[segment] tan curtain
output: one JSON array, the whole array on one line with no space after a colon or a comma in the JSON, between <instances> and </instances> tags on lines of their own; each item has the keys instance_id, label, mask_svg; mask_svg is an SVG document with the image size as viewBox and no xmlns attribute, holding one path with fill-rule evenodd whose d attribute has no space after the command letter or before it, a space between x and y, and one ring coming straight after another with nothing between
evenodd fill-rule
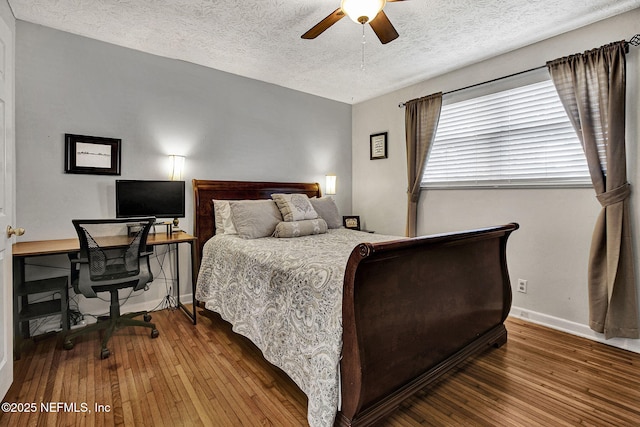
<instances>
[{"instance_id":1,"label":"tan curtain","mask_svg":"<svg viewBox=\"0 0 640 427\"><path fill-rule=\"evenodd\" d=\"M562 102L584 148L593 185L602 209L595 226L590 252L588 278L590 314L590 327L597 332L603 332L606 339L614 337L639 338L636 278L634 270L629 213L630 186L627 181L625 143L625 97L626 83L625 42L621 41L594 50L549 62L547 66Z\"/></svg>"},{"instance_id":2,"label":"tan curtain","mask_svg":"<svg viewBox=\"0 0 640 427\"><path fill-rule=\"evenodd\" d=\"M436 133L442 104L442 93L437 93L425 97L409 101L405 105L405 123L407 158L408 188L408 207L406 235L411 238L416 236L417 206L420 194L420 186L427 157Z\"/></svg>"}]
</instances>

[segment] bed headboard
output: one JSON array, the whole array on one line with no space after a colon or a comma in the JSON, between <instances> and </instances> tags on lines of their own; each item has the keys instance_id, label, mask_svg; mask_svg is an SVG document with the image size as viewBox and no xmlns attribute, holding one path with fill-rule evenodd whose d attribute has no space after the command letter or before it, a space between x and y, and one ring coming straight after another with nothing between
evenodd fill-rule
<instances>
[{"instance_id":1,"label":"bed headboard","mask_svg":"<svg viewBox=\"0 0 640 427\"><path fill-rule=\"evenodd\" d=\"M197 263L199 267L203 247L206 241L215 234L215 224L212 199L227 200L270 199L273 193L304 193L311 197L321 197L320 187L318 183L291 183L269 182L232 181L198 180L193 178L192 184L194 193L194 233L197 238Z\"/></svg>"}]
</instances>

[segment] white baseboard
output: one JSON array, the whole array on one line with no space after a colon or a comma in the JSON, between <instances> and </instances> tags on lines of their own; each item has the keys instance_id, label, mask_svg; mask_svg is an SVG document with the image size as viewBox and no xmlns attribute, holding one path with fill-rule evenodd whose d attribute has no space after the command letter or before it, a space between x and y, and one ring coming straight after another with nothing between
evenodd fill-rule
<instances>
[{"instance_id":1,"label":"white baseboard","mask_svg":"<svg viewBox=\"0 0 640 427\"><path fill-rule=\"evenodd\" d=\"M513 317L534 323L574 335L582 337L608 345L637 353L640 353L640 340L636 339L614 338L606 340L603 335L592 330L586 325L581 324L541 313L518 307L512 306L509 315Z\"/></svg>"},{"instance_id":2,"label":"white baseboard","mask_svg":"<svg viewBox=\"0 0 640 427\"><path fill-rule=\"evenodd\" d=\"M50 332L58 332L62 330L60 323L60 315L53 315L36 324L34 320L30 321L31 331L32 336ZM142 311L147 311L159 308L165 297L152 300L133 303L129 303L121 307L123 313ZM192 304L192 293L187 294L183 294L179 297L182 304ZM97 319L92 316L87 316L84 320L88 323L95 323ZM108 305L106 305L106 314L108 314ZM178 302L177 301L174 296L174 302ZM32 327L37 324L37 328Z\"/></svg>"},{"instance_id":3,"label":"white baseboard","mask_svg":"<svg viewBox=\"0 0 640 427\"><path fill-rule=\"evenodd\" d=\"M122 313L130 312L143 311L156 310L160 309L161 304L166 297L162 297L157 299L135 303L129 303L125 305L121 306L122 310ZM180 302L183 304L192 304L192 293L180 295ZM177 298L173 295L173 302L177 304Z\"/></svg>"}]
</instances>

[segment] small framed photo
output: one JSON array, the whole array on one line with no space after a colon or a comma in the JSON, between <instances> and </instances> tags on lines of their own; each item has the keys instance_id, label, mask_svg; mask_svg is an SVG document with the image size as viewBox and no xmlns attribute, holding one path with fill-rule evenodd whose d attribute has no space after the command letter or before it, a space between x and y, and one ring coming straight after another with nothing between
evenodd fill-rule
<instances>
[{"instance_id":1,"label":"small framed photo","mask_svg":"<svg viewBox=\"0 0 640 427\"><path fill-rule=\"evenodd\" d=\"M370 160L381 159L387 158L387 132L382 132L384 133L379 133L370 135Z\"/></svg>"},{"instance_id":2,"label":"small framed photo","mask_svg":"<svg viewBox=\"0 0 640 427\"><path fill-rule=\"evenodd\" d=\"M343 216L343 224L345 228L355 230L360 230L360 220L359 216Z\"/></svg>"},{"instance_id":3,"label":"small framed photo","mask_svg":"<svg viewBox=\"0 0 640 427\"><path fill-rule=\"evenodd\" d=\"M121 175L121 139L106 138L71 134L65 134L65 173L84 174L113 175Z\"/></svg>"}]
</instances>

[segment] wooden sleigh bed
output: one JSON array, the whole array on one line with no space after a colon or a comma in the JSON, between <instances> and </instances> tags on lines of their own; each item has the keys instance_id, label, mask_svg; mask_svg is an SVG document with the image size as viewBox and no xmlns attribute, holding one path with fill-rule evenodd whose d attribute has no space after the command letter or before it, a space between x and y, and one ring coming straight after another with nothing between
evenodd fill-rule
<instances>
[{"instance_id":1,"label":"wooden sleigh bed","mask_svg":"<svg viewBox=\"0 0 640 427\"><path fill-rule=\"evenodd\" d=\"M511 308L511 289L506 260L506 246L508 237L519 225L512 224L454 233L360 244L353 249L346 264L342 297L342 348L339 368L341 403L334 425L345 426L370 425L394 410L404 400L468 358L492 346L498 347L506 342L507 332L503 323ZM195 211L194 230L198 240L197 249L199 266L205 243L215 234L213 200L270 199L272 193L303 193L310 197L321 197L319 184L193 180Z\"/></svg>"}]
</instances>

